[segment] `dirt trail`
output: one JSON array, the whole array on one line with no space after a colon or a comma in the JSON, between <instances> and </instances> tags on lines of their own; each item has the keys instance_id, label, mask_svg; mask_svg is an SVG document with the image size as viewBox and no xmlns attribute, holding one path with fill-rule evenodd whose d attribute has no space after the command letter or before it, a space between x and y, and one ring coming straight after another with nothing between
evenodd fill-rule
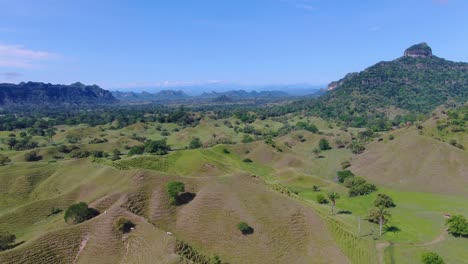
<instances>
[{"instance_id":1,"label":"dirt trail","mask_svg":"<svg viewBox=\"0 0 468 264\"><path fill-rule=\"evenodd\" d=\"M83 239L80 244L79 251L78 251L76 256L73 262L73 264L75 264L78 259L79 256L84 249L86 245L89 240L89 234L87 234Z\"/></svg>"},{"instance_id":2,"label":"dirt trail","mask_svg":"<svg viewBox=\"0 0 468 264\"><path fill-rule=\"evenodd\" d=\"M427 242L417 243L399 243L381 242L376 244L376 247L380 264L384 264L384 254L385 248L391 245L401 245L422 246L428 246L436 244L441 242L445 240L446 238L446 230L444 229L436 238L432 240Z\"/></svg>"}]
</instances>

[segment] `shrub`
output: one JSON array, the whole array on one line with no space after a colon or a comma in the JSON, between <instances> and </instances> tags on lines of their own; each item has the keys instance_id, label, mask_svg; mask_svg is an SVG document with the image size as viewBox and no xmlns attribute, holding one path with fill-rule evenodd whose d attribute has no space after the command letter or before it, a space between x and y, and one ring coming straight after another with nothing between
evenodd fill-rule
<instances>
[{"instance_id":1,"label":"shrub","mask_svg":"<svg viewBox=\"0 0 468 264\"><path fill-rule=\"evenodd\" d=\"M393 140L395 138L393 134L390 134L388 138L389 140Z\"/></svg>"},{"instance_id":2,"label":"shrub","mask_svg":"<svg viewBox=\"0 0 468 264\"><path fill-rule=\"evenodd\" d=\"M246 222L241 222L237 224L238 231L239 229L244 235L248 234L252 234L253 232L253 228L249 226Z\"/></svg>"},{"instance_id":3,"label":"shrub","mask_svg":"<svg viewBox=\"0 0 468 264\"><path fill-rule=\"evenodd\" d=\"M223 148L223 153L228 154L231 152L226 148Z\"/></svg>"},{"instance_id":4,"label":"shrub","mask_svg":"<svg viewBox=\"0 0 468 264\"><path fill-rule=\"evenodd\" d=\"M189 148L191 149L195 149L200 148L202 147L202 143L200 139L201 138L195 137L193 138L192 139L189 144Z\"/></svg>"},{"instance_id":5,"label":"shrub","mask_svg":"<svg viewBox=\"0 0 468 264\"><path fill-rule=\"evenodd\" d=\"M448 232L453 235L456 236L468 237L468 223L466 219L463 215L455 215L446 220L446 225L448 225Z\"/></svg>"},{"instance_id":6,"label":"shrub","mask_svg":"<svg viewBox=\"0 0 468 264\"><path fill-rule=\"evenodd\" d=\"M329 202L323 194L318 194L316 197L316 201L320 204L327 204Z\"/></svg>"},{"instance_id":7,"label":"shrub","mask_svg":"<svg viewBox=\"0 0 468 264\"><path fill-rule=\"evenodd\" d=\"M15 241L16 240L16 236L7 232L0 232L0 251L3 251L9 249Z\"/></svg>"},{"instance_id":8,"label":"shrub","mask_svg":"<svg viewBox=\"0 0 468 264\"><path fill-rule=\"evenodd\" d=\"M349 196L354 197L352 196L356 196L368 194L373 192L377 190L377 188L374 184L368 183L367 182L362 184L356 185L350 188L349 192Z\"/></svg>"},{"instance_id":9,"label":"shrub","mask_svg":"<svg viewBox=\"0 0 468 264\"><path fill-rule=\"evenodd\" d=\"M81 158L85 158L90 156L92 154L88 151L86 150L82 150L76 149L72 151L71 150L70 157L73 158L77 158L77 159Z\"/></svg>"},{"instance_id":10,"label":"shrub","mask_svg":"<svg viewBox=\"0 0 468 264\"><path fill-rule=\"evenodd\" d=\"M170 199L170 203L175 205L177 202L178 194L185 191L185 184L181 182L171 181L172 182L168 182L167 187L166 189Z\"/></svg>"},{"instance_id":11,"label":"shrub","mask_svg":"<svg viewBox=\"0 0 468 264\"><path fill-rule=\"evenodd\" d=\"M144 145L140 145L138 146L134 146L129 150L128 154L129 156L136 155L140 155L144 153L145 147Z\"/></svg>"},{"instance_id":12,"label":"shrub","mask_svg":"<svg viewBox=\"0 0 468 264\"><path fill-rule=\"evenodd\" d=\"M149 140L145 142L145 145L144 152L157 154L158 155L163 155L167 154L170 149L170 148L167 144L167 143L166 139L163 139L159 140Z\"/></svg>"},{"instance_id":13,"label":"shrub","mask_svg":"<svg viewBox=\"0 0 468 264\"><path fill-rule=\"evenodd\" d=\"M305 122L301 121L299 122L297 122L296 125L297 128L300 129L306 130L313 133L317 133L318 132L318 128L313 124L309 124Z\"/></svg>"},{"instance_id":14,"label":"shrub","mask_svg":"<svg viewBox=\"0 0 468 264\"><path fill-rule=\"evenodd\" d=\"M352 164L348 161L345 161L341 163L341 166L344 171L345 169L350 167L351 165Z\"/></svg>"},{"instance_id":15,"label":"shrub","mask_svg":"<svg viewBox=\"0 0 468 264\"><path fill-rule=\"evenodd\" d=\"M365 148L362 144L363 143L361 143L357 141L352 141L351 146L350 144L350 148L353 154L359 154L363 152L364 152Z\"/></svg>"},{"instance_id":16,"label":"shrub","mask_svg":"<svg viewBox=\"0 0 468 264\"><path fill-rule=\"evenodd\" d=\"M98 215L99 213L96 209L92 208L89 208L87 204L83 202L79 202L79 203L74 204L67 208L66 212L65 210L64 218L66 222L71 222L75 224L81 223Z\"/></svg>"},{"instance_id":17,"label":"shrub","mask_svg":"<svg viewBox=\"0 0 468 264\"><path fill-rule=\"evenodd\" d=\"M337 174L338 181L342 183L344 182L346 178L352 177L355 176L350 170L345 170L341 171L338 171Z\"/></svg>"},{"instance_id":18,"label":"shrub","mask_svg":"<svg viewBox=\"0 0 468 264\"><path fill-rule=\"evenodd\" d=\"M444 264L444 262L441 256L434 252L427 252L422 255L422 263L425 264Z\"/></svg>"},{"instance_id":19,"label":"shrub","mask_svg":"<svg viewBox=\"0 0 468 264\"><path fill-rule=\"evenodd\" d=\"M41 157L36 151L32 151L25 153L24 158L25 161L30 162L38 161L42 159L42 155Z\"/></svg>"},{"instance_id":20,"label":"shrub","mask_svg":"<svg viewBox=\"0 0 468 264\"><path fill-rule=\"evenodd\" d=\"M385 194L378 194L375 201L374 200L374 205L377 207L382 206L386 208L394 207L396 206L391 197Z\"/></svg>"},{"instance_id":21,"label":"shrub","mask_svg":"<svg viewBox=\"0 0 468 264\"><path fill-rule=\"evenodd\" d=\"M131 229L135 227L135 224L128 219L123 217L118 217L114 222L114 228L119 231L123 233L127 233L131 231Z\"/></svg>"},{"instance_id":22,"label":"shrub","mask_svg":"<svg viewBox=\"0 0 468 264\"><path fill-rule=\"evenodd\" d=\"M331 147L328 141L329 140L327 140L323 138L321 140L320 138L319 145L319 149L322 150L327 150L331 149Z\"/></svg>"},{"instance_id":23,"label":"shrub","mask_svg":"<svg viewBox=\"0 0 468 264\"><path fill-rule=\"evenodd\" d=\"M252 163L253 162L250 158L246 158L242 160L244 161L242 162L248 163Z\"/></svg>"},{"instance_id":24,"label":"shrub","mask_svg":"<svg viewBox=\"0 0 468 264\"><path fill-rule=\"evenodd\" d=\"M312 188L314 192L319 192L320 191L320 187L315 185L312 187Z\"/></svg>"},{"instance_id":25,"label":"shrub","mask_svg":"<svg viewBox=\"0 0 468 264\"><path fill-rule=\"evenodd\" d=\"M12 161L6 156L1 154L0 155L0 166L3 166Z\"/></svg>"}]
</instances>

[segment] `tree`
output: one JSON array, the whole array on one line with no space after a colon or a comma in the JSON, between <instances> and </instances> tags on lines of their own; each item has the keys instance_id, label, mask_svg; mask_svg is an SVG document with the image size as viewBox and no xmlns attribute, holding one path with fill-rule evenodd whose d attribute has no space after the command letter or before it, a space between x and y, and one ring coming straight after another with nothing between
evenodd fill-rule
<instances>
[{"instance_id":1,"label":"tree","mask_svg":"<svg viewBox=\"0 0 468 264\"><path fill-rule=\"evenodd\" d=\"M9 249L16 239L16 236L7 232L0 232L0 251L3 251Z\"/></svg>"},{"instance_id":2,"label":"tree","mask_svg":"<svg viewBox=\"0 0 468 264\"><path fill-rule=\"evenodd\" d=\"M446 220L446 225L448 225L448 232L453 235L456 236L468 237L468 223L466 219L463 215L455 215Z\"/></svg>"},{"instance_id":3,"label":"tree","mask_svg":"<svg viewBox=\"0 0 468 264\"><path fill-rule=\"evenodd\" d=\"M382 207L389 208L394 207L396 206L391 197L385 194L378 194L374 202L374 205L377 207L384 206Z\"/></svg>"},{"instance_id":4,"label":"tree","mask_svg":"<svg viewBox=\"0 0 468 264\"><path fill-rule=\"evenodd\" d=\"M0 155L0 166L3 166L12 161L6 156L1 154Z\"/></svg>"},{"instance_id":5,"label":"tree","mask_svg":"<svg viewBox=\"0 0 468 264\"><path fill-rule=\"evenodd\" d=\"M336 200L340 198L339 194L336 192L331 192L327 194L328 198L331 202L331 210L332 214L334 213L334 209L336 202Z\"/></svg>"},{"instance_id":6,"label":"tree","mask_svg":"<svg viewBox=\"0 0 468 264\"><path fill-rule=\"evenodd\" d=\"M71 221L72 223L77 224L83 222L92 218L99 214L97 210L93 208L89 208L87 204L84 202L81 202L74 204L67 208L65 212L64 217L65 221L67 222Z\"/></svg>"},{"instance_id":7,"label":"tree","mask_svg":"<svg viewBox=\"0 0 468 264\"><path fill-rule=\"evenodd\" d=\"M445 263L442 258L441 256L434 252L427 252L422 255L422 263L425 264L443 264Z\"/></svg>"},{"instance_id":8,"label":"tree","mask_svg":"<svg viewBox=\"0 0 468 264\"><path fill-rule=\"evenodd\" d=\"M172 181L167 183L167 192L169 196L171 205L172 204L176 204L179 193L184 192L185 190L185 184L181 182Z\"/></svg>"},{"instance_id":9,"label":"tree","mask_svg":"<svg viewBox=\"0 0 468 264\"><path fill-rule=\"evenodd\" d=\"M25 161L30 162L37 161L42 159L42 156L38 155L39 154L35 151L31 151L26 153L25 153L24 157Z\"/></svg>"},{"instance_id":10,"label":"tree","mask_svg":"<svg viewBox=\"0 0 468 264\"><path fill-rule=\"evenodd\" d=\"M353 173L349 170L344 170L342 171L338 171L337 173L338 181L342 183L344 182L346 178L355 176L354 173Z\"/></svg>"},{"instance_id":11,"label":"tree","mask_svg":"<svg viewBox=\"0 0 468 264\"><path fill-rule=\"evenodd\" d=\"M131 229L135 227L135 225L132 221L128 219L123 217L118 217L114 222L114 227L119 231L123 233L127 233L131 231Z\"/></svg>"},{"instance_id":12,"label":"tree","mask_svg":"<svg viewBox=\"0 0 468 264\"><path fill-rule=\"evenodd\" d=\"M128 155L130 156L135 155L139 155L144 153L145 147L144 145L137 145L139 146L134 146L129 150Z\"/></svg>"},{"instance_id":13,"label":"tree","mask_svg":"<svg viewBox=\"0 0 468 264\"><path fill-rule=\"evenodd\" d=\"M326 139L322 138L321 140L320 138L319 145L319 149L322 150L327 150L331 149L329 142Z\"/></svg>"},{"instance_id":14,"label":"tree","mask_svg":"<svg viewBox=\"0 0 468 264\"><path fill-rule=\"evenodd\" d=\"M238 230L240 230L244 235L248 234L252 234L253 232L253 228L249 226L246 222L239 222L237 226Z\"/></svg>"},{"instance_id":15,"label":"tree","mask_svg":"<svg viewBox=\"0 0 468 264\"><path fill-rule=\"evenodd\" d=\"M324 195L322 194L318 194L316 197L316 201L320 204L327 204L328 202L328 201Z\"/></svg>"},{"instance_id":16,"label":"tree","mask_svg":"<svg viewBox=\"0 0 468 264\"><path fill-rule=\"evenodd\" d=\"M201 138L195 137L193 138L192 139L189 144L189 148L191 149L195 149L200 148L202 147L202 143L200 139Z\"/></svg>"},{"instance_id":17,"label":"tree","mask_svg":"<svg viewBox=\"0 0 468 264\"><path fill-rule=\"evenodd\" d=\"M391 216L391 215L388 209L382 206L378 207L376 207L370 210L368 218L369 221L373 222L377 222L379 225L379 230L380 236L382 236L383 226L388 220Z\"/></svg>"},{"instance_id":18,"label":"tree","mask_svg":"<svg viewBox=\"0 0 468 264\"><path fill-rule=\"evenodd\" d=\"M162 139L160 140L149 140L145 142L145 147L144 151L147 153L153 153L159 155L163 155L167 154L170 149L171 148L167 145L167 141L166 139Z\"/></svg>"}]
</instances>

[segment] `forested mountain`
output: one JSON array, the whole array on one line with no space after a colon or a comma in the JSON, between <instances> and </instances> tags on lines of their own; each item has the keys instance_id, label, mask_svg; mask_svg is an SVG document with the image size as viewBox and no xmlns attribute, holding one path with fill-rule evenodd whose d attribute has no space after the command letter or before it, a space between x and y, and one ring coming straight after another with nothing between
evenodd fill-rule
<instances>
[{"instance_id":1,"label":"forested mountain","mask_svg":"<svg viewBox=\"0 0 468 264\"><path fill-rule=\"evenodd\" d=\"M76 83L69 85L60 85L48 84L40 82L25 82L18 84L7 84L9 83L0 84L0 105L13 106L23 105L34 106L55 105L53 106L62 105L100 104L106 104L118 102L109 91L103 89L96 85L87 86L81 83Z\"/></svg>"},{"instance_id":2,"label":"forested mountain","mask_svg":"<svg viewBox=\"0 0 468 264\"><path fill-rule=\"evenodd\" d=\"M446 104L452 105L465 103L468 99L468 63L462 62L454 62L432 55L432 50L425 42L410 47L404 52L404 56L392 61L378 63L358 73L347 74L343 79L331 83L328 88L329 92L317 100L313 100L306 102L298 102L302 105L324 117L338 119L354 126L362 126L374 119L369 117L377 117L383 120L398 118L405 115L426 114L441 105Z\"/></svg>"},{"instance_id":3,"label":"forested mountain","mask_svg":"<svg viewBox=\"0 0 468 264\"><path fill-rule=\"evenodd\" d=\"M178 100L185 99L189 97L186 93L180 90L163 90L156 93L142 92L128 92L114 91L112 92L113 96L122 101L146 101L163 102L169 100Z\"/></svg>"}]
</instances>

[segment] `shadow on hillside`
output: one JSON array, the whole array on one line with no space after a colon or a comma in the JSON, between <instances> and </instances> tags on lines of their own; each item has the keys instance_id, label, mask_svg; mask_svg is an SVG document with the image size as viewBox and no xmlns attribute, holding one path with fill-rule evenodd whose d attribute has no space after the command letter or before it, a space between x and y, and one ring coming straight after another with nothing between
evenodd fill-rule
<instances>
[{"instance_id":1,"label":"shadow on hillside","mask_svg":"<svg viewBox=\"0 0 468 264\"><path fill-rule=\"evenodd\" d=\"M384 233L390 232L395 233L399 232L402 230L398 227L394 226L385 226L383 232L384 230Z\"/></svg>"},{"instance_id":2,"label":"shadow on hillside","mask_svg":"<svg viewBox=\"0 0 468 264\"><path fill-rule=\"evenodd\" d=\"M336 213L338 214L344 214L348 215L352 214L352 212L348 210L341 210Z\"/></svg>"},{"instance_id":3,"label":"shadow on hillside","mask_svg":"<svg viewBox=\"0 0 468 264\"><path fill-rule=\"evenodd\" d=\"M177 201L177 205L183 205L187 204L193 200L196 197L196 193L186 192L179 195L178 194Z\"/></svg>"}]
</instances>

